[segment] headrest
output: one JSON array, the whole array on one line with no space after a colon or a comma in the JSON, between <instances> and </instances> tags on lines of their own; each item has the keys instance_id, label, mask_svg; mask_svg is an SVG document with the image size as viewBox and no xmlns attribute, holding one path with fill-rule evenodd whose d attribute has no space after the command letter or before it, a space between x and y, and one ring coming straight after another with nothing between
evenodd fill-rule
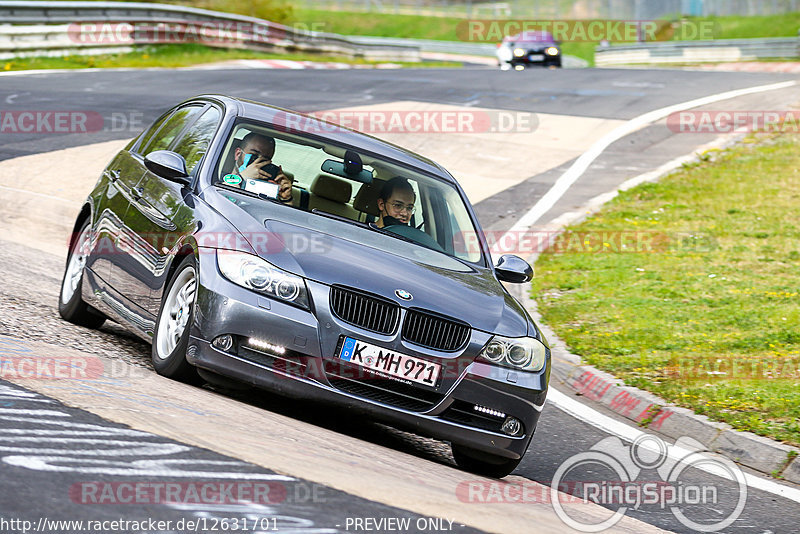
<instances>
[{"instance_id":1,"label":"headrest","mask_svg":"<svg viewBox=\"0 0 800 534\"><path fill-rule=\"evenodd\" d=\"M377 203L382 187L383 188L384 182L377 180L361 186L354 199L353 205L356 210L378 217L380 214Z\"/></svg>"},{"instance_id":2,"label":"headrest","mask_svg":"<svg viewBox=\"0 0 800 534\"><path fill-rule=\"evenodd\" d=\"M312 183L310 189L311 194L319 196L338 203L347 203L350 199L352 192L352 185L346 181L329 175L319 174Z\"/></svg>"}]
</instances>

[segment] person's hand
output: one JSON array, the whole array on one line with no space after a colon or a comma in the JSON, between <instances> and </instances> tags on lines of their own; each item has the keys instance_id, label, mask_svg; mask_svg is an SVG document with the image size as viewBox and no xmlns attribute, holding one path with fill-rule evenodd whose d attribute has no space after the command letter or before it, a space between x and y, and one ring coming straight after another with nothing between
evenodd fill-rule
<instances>
[{"instance_id":1,"label":"person's hand","mask_svg":"<svg viewBox=\"0 0 800 534\"><path fill-rule=\"evenodd\" d=\"M278 197L280 201L287 202L292 199L292 181L285 175L281 173L272 181L279 184L279 188Z\"/></svg>"},{"instance_id":2,"label":"person's hand","mask_svg":"<svg viewBox=\"0 0 800 534\"><path fill-rule=\"evenodd\" d=\"M244 171L240 171L241 177L246 180L253 180L257 179L262 180L268 180L271 178L269 174L261 169L272 161L261 156L258 156L258 158L247 166Z\"/></svg>"}]
</instances>

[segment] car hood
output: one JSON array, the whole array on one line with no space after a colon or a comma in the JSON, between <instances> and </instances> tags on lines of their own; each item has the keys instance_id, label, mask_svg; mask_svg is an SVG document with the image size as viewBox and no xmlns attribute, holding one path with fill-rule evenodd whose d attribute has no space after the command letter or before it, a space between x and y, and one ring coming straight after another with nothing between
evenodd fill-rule
<instances>
[{"instance_id":1,"label":"car hood","mask_svg":"<svg viewBox=\"0 0 800 534\"><path fill-rule=\"evenodd\" d=\"M277 220L266 220L265 225L273 245L259 251L260 255L278 267L315 281L329 285L336 284L351 287L379 295L397 302L400 306L426 309L467 322L476 329L511 337L525 336L528 332L527 316L519 303L505 291L490 269L470 267L458 261L459 271L418 261L347 239ZM394 292L399 289L411 293L413 300L401 300ZM417 247L387 236L381 236L405 246Z\"/></svg>"}]
</instances>

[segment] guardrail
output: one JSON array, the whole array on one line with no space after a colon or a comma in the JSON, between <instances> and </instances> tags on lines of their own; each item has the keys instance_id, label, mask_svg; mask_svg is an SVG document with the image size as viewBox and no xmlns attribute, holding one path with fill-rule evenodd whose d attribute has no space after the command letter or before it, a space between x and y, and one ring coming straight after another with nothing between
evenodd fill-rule
<instances>
[{"instance_id":1,"label":"guardrail","mask_svg":"<svg viewBox=\"0 0 800 534\"><path fill-rule=\"evenodd\" d=\"M600 66L609 66L631 64L677 64L740 61L749 61L772 58L800 58L800 38L764 38L762 39L747 39L700 41L683 41L648 43L599 47L595 51L595 65Z\"/></svg>"},{"instance_id":2,"label":"guardrail","mask_svg":"<svg viewBox=\"0 0 800 534\"><path fill-rule=\"evenodd\" d=\"M0 1L0 59L25 56L87 54L127 51L138 45L184 42L196 42L210 46L247 49L270 52L300 52L343 56L382 61L419 61L419 47L402 44L357 42L341 35L301 30L251 17L180 6L127 2L51 1Z\"/></svg>"}]
</instances>

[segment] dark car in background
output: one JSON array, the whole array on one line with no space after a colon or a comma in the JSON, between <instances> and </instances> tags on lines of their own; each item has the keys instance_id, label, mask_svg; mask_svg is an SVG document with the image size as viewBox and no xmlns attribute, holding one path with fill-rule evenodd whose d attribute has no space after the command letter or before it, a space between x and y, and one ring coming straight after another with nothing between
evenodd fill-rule
<instances>
[{"instance_id":1,"label":"dark car in background","mask_svg":"<svg viewBox=\"0 0 800 534\"><path fill-rule=\"evenodd\" d=\"M443 167L414 153L354 131L260 103L219 96L201 96L182 103L166 112L113 158L88 197L75 223L58 307L65 320L94 328L110 317L152 344L152 362L158 374L189 382L227 383L233 380L289 396L335 404L409 430L451 442L454 457L461 468L502 477L514 469L528 448L547 394L551 355L545 338L524 308L506 290L499 281L522 283L531 279L532 268L519 257L504 255L494 264L474 213L461 187ZM243 158L251 152L253 138L274 140L274 155L265 153L291 181L291 198L276 198L278 189L241 179ZM387 219L385 227L377 226L382 185L398 175L408 180L414 191L408 224Z\"/></svg>"},{"instance_id":2,"label":"dark car in background","mask_svg":"<svg viewBox=\"0 0 800 534\"><path fill-rule=\"evenodd\" d=\"M506 36L498 46L496 53L500 66L510 66L514 68L523 68L528 65L538 65L562 67L562 58L560 45L548 31L528 31L510 36Z\"/></svg>"}]
</instances>

